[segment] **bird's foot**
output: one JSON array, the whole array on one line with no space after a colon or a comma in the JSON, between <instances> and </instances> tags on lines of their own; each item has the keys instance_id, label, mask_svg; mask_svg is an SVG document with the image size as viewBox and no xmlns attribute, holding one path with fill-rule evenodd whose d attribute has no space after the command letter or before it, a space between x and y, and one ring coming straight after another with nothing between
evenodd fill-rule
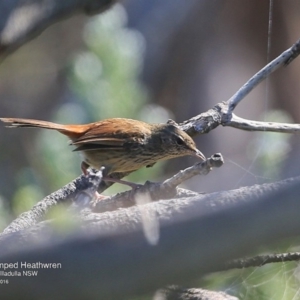
<instances>
[{"instance_id":1,"label":"bird's foot","mask_svg":"<svg viewBox=\"0 0 300 300\"><path fill-rule=\"evenodd\" d=\"M96 191L95 194L96 201L99 201L104 200L110 197L108 196L106 196L101 194Z\"/></svg>"}]
</instances>

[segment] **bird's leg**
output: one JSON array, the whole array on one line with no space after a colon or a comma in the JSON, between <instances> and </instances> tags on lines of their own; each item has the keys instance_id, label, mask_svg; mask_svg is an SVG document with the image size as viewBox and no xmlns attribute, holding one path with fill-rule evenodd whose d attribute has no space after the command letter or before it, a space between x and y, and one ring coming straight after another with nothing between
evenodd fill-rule
<instances>
[{"instance_id":1,"label":"bird's leg","mask_svg":"<svg viewBox=\"0 0 300 300\"><path fill-rule=\"evenodd\" d=\"M102 178L104 181L108 181L123 184L129 186L133 189L131 191L129 196L134 202L135 200L135 194L136 190L143 186L143 185L119 179L113 178L107 176Z\"/></svg>"},{"instance_id":2,"label":"bird's leg","mask_svg":"<svg viewBox=\"0 0 300 300\"><path fill-rule=\"evenodd\" d=\"M136 190L143 185L139 184L115 178L112 178L108 176L103 176L102 180L106 181L123 184L124 185L130 186L132 189L132 196ZM81 169L84 175L87 176L88 174L88 173L87 169L90 167L86 162L82 161L81 165ZM107 196L102 195L97 192L96 191L96 196L98 200L102 200L104 199L109 197Z\"/></svg>"},{"instance_id":3,"label":"bird's leg","mask_svg":"<svg viewBox=\"0 0 300 300\"><path fill-rule=\"evenodd\" d=\"M87 176L88 174L87 168L88 169L90 167L86 162L82 161L81 164L81 169L84 175Z\"/></svg>"},{"instance_id":4,"label":"bird's leg","mask_svg":"<svg viewBox=\"0 0 300 300\"><path fill-rule=\"evenodd\" d=\"M119 179L113 178L107 176L103 177L104 182L105 181L108 181L118 183L129 186L133 189L135 189L141 186L142 186L142 185L127 181Z\"/></svg>"}]
</instances>

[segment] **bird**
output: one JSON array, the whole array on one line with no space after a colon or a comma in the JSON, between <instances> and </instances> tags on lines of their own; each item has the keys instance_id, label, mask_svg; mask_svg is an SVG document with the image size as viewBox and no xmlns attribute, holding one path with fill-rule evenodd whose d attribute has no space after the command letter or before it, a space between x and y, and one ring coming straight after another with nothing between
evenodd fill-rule
<instances>
[{"instance_id":1,"label":"bird","mask_svg":"<svg viewBox=\"0 0 300 300\"><path fill-rule=\"evenodd\" d=\"M17 128L17 127L40 128L55 130L66 136L71 140L70 144L76 147L73 151L81 151L83 159L81 165L82 172L86 175L89 167L99 170L104 167L103 180L108 181L117 182L127 184L133 187L134 185L129 182L109 177L110 174L117 172L130 172L135 171L143 167L152 167L157 161L191 155L206 161L204 154L197 148L195 143L191 137L172 122L152 124L137 120L122 118L113 118L101 120L97 122L86 124L76 124L65 125L46 121L20 118L0 118L1 121L7 124L7 127Z\"/></svg>"}]
</instances>

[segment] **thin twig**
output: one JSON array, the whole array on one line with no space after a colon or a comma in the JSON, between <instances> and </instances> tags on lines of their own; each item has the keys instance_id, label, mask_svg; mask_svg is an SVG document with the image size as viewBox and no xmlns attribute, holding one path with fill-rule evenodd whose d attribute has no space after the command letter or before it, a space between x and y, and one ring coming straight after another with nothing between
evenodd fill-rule
<instances>
[{"instance_id":1,"label":"thin twig","mask_svg":"<svg viewBox=\"0 0 300 300\"><path fill-rule=\"evenodd\" d=\"M221 154L214 154L204 162L196 164L193 166L179 172L177 174L161 183L147 182L137 190L123 192L108 198L93 203L93 210L97 212L112 211L118 209L132 206L136 204L135 198L142 193L147 193L150 197L152 201L165 199L176 198L178 193L179 193L181 197L182 190L177 188L177 186L196 175L205 175L209 173L213 168L222 166L224 162Z\"/></svg>"},{"instance_id":2,"label":"thin twig","mask_svg":"<svg viewBox=\"0 0 300 300\"><path fill-rule=\"evenodd\" d=\"M223 165L224 161L222 156L220 153L216 153L218 154L215 154L205 161L201 163L196 164L177 173L177 174L163 182L162 185L165 189L173 189L185 181L191 178L196 175L206 175L210 172L213 167L219 167Z\"/></svg>"},{"instance_id":3,"label":"thin twig","mask_svg":"<svg viewBox=\"0 0 300 300\"><path fill-rule=\"evenodd\" d=\"M265 122L249 120L242 118L239 117L233 114L232 115L232 119L225 125L231 127L232 127L243 130L250 131L266 131L270 132L291 133L299 133L300 131L300 124L279 123L275 122Z\"/></svg>"},{"instance_id":4,"label":"thin twig","mask_svg":"<svg viewBox=\"0 0 300 300\"><path fill-rule=\"evenodd\" d=\"M248 120L235 116L232 112L238 104L240 102L260 83L269 75L280 67L288 64L300 54L300 39L294 45L285 51L257 73L249 80L227 101L217 104L211 109L177 125L191 136L207 133L214 129L220 125L234 127L240 129L251 131L266 131L290 133L297 133L300 127L300 124L273 123L267 122L261 122Z\"/></svg>"},{"instance_id":5,"label":"thin twig","mask_svg":"<svg viewBox=\"0 0 300 300\"><path fill-rule=\"evenodd\" d=\"M225 264L225 270L236 268L258 267L271 263L278 263L295 261L299 261L300 259L300 252L292 252L290 253L271 254L265 255L260 255L252 257L240 259L233 260Z\"/></svg>"},{"instance_id":6,"label":"thin twig","mask_svg":"<svg viewBox=\"0 0 300 300\"><path fill-rule=\"evenodd\" d=\"M300 49L299 45L300 41L299 39L293 46L285 51L275 59L268 64L262 69L257 73L238 90L228 101L228 115L231 115L232 112L241 100L242 100L260 83L272 73L280 67L288 64L300 54Z\"/></svg>"}]
</instances>

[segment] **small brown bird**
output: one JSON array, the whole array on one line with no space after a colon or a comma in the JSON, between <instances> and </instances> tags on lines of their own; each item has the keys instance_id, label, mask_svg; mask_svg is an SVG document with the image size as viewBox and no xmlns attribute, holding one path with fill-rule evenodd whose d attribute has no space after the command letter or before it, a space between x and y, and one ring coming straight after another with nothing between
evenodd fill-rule
<instances>
[{"instance_id":1,"label":"small brown bird","mask_svg":"<svg viewBox=\"0 0 300 300\"><path fill-rule=\"evenodd\" d=\"M83 152L83 161L80 167L85 175L89 166L99 170L102 166L105 167L104 174L105 180L117 182L123 182L116 180L111 180L108 175L115 172L128 172L137 170L144 166L148 167L154 165L157 161L162 160L189 155L196 156L204 160L207 158L198 150L192 138L173 124L151 124L136 120L121 118L113 118L82 125L63 125L50 122L29 119L13 118L0 118L2 122L9 124L8 127L35 127L56 130L65 135L71 139L71 144L77 147L73 150Z\"/></svg>"}]
</instances>

